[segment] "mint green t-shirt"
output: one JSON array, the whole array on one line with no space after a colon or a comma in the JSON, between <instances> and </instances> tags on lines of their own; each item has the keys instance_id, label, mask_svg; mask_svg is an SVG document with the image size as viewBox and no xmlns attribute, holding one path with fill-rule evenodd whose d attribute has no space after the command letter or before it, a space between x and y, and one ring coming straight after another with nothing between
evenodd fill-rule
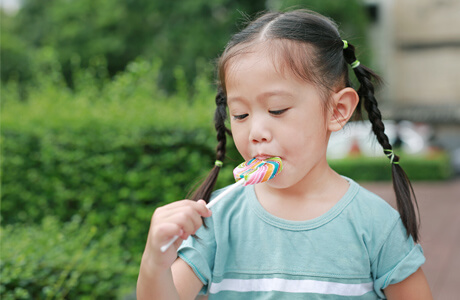
<instances>
[{"instance_id":1,"label":"mint green t-shirt","mask_svg":"<svg viewBox=\"0 0 460 300\"><path fill-rule=\"evenodd\" d=\"M212 207L213 216L206 219L207 228L201 227L197 233L198 239L191 237L182 244L177 253L191 267L204 286L201 292L209 294L209 299L385 299L383 291L388 285L402 281L417 270L425 261L420 245L414 245L413 239L407 235L398 213L381 198L361 187L355 182L347 178L350 184L349 189L336 205L320 217L305 221L291 221L278 218L267 212L258 201L253 186L240 187ZM215 192L213 196L218 195L221 191Z\"/></svg>"}]
</instances>

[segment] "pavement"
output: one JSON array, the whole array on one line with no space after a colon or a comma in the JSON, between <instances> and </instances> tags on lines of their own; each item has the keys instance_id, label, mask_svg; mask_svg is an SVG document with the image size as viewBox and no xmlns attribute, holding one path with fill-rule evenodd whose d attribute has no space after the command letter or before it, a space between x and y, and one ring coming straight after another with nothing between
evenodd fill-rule
<instances>
[{"instance_id":1,"label":"pavement","mask_svg":"<svg viewBox=\"0 0 460 300\"><path fill-rule=\"evenodd\" d=\"M460 178L456 178L448 181L436 182L413 182L413 186L417 199L419 207L421 224L420 231L421 235L420 242L426 257L426 261L422 268L428 280L434 299L441 300L454 300L459 299L458 292L460 285L460 245ZM396 207L394 194L391 183L371 183L359 182L362 186L375 193L387 201L394 207Z\"/></svg>"}]
</instances>

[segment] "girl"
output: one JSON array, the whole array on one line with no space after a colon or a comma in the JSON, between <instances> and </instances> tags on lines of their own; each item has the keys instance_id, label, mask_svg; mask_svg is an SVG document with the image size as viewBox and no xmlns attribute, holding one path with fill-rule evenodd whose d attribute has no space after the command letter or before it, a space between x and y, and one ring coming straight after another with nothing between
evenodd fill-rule
<instances>
[{"instance_id":1,"label":"girl","mask_svg":"<svg viewBox=\"0 0 460 300\"><path fill-rule=\"evenodd\" d=\"M194 198L199 201L184 200L161 207L154 212L139 275L137 291L138 299L194 299L198 293L209 294L209 299L379 299L431 299L429 287L420 267L425 261L418 239L418 228L411 193L412 189L386 136L371 81L379 78L356 59L354 47L340 38L337 28L331 20L309 11L298 10L284 13L268 13L260 17L231 39L219 61L219 87L216 99L215 125L218 140L216 165ZM359 116L361 101L367 111L375 134L392 164L394 185L398 203L399 213L392 209L387 203L349 179L336 174L326 162L326 149L331 132L340 130L356 111ZM245 160L277 156L282 159L284 170L273 180L253 186L240 187L214 206L211 213L206 206L225 155L226 133L231 133L238 150ZM356 92L351 86L348 74L350 64L361 86ZM159 249L175 235L181 236L164 254ZM229 112L231 132L224 126Z\"/></svg>"}]
</instances>

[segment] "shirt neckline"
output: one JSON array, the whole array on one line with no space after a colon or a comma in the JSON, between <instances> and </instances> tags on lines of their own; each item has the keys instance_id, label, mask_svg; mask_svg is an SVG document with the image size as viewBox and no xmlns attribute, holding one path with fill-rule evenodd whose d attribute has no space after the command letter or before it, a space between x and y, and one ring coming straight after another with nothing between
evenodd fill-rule
<instances>
[{"instance_id":1,"label":"shirt neckline","mask_svg":"<svg viewBox=\"0 0 460 300\"><path fill-rule=\"evenodd\" d=\"M249 200L249 206L256 215L265 222L271 225L282 229L294 231L310 230L321 226L329 222L339 215L352 200L359 190L359 185L348 177L343 177L350 183L347 191L335 205L325 213L313 219L302 221L295 221L283 219L275 216L265 210L258 200L255 192L254 185L246 186Z\"/></svg>"}]
</instances>

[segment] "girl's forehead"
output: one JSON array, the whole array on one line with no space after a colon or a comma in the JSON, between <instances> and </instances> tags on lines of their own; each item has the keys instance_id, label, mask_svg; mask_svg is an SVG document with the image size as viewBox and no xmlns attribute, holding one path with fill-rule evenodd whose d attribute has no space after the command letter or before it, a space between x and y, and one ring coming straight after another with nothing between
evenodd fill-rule
<instances>
[{"instance_id":1,"label":"girl's forehead","mask_svg":"<svg viewBox=\"0 0 460 300\"><path fill-rule=\"evenodd\" d=\"M278 71L277 63L273 59L272 55L265 50L255 50L251 49L241 53L230 58L227 62L225 68L225 76L227 80L239 75L239 74L248 72L252 71L255 67L259 67L262 65L266 67L266 69L272 70L276 72Z\"/></svg>"},{"instance_id":2,"label":"girl's forehead","mask_svg":"<svg viewBox=\"0 0 460 300\"><path fill-rule=\"evenodd\" d=\"M231 97L232 95L239 94L241 88L245 89L249 88L258 90L263 89L274 89L282 87L280 86L292 85L293 81L297 81L301 84L305 84L294 76L280 69L276 62L272 60L270 56L265 53L248 53L236 57L229 63L225 73L225 79L227 90L227 96Z\"/></svg>"},{"instance_id":3,"label":"girl's forehead","mask_svg":"<svg viewBox=\"0 0 460 300\"><path fill-rule=\"evenodd\" d=\"M222 65L220 67L221 75L221 79L224 83L240 72L246 70L255 64L264 64L268 67L272 67L274 71L284 78L293 77L297 80L310 83L315 82L314 77L314 63L311 61L314 57L311 47L298 42L286 40L271 40L267 41L261 41L247 45L240 45L236 46L225 54Z\"/></svg>"}]
</instances>

